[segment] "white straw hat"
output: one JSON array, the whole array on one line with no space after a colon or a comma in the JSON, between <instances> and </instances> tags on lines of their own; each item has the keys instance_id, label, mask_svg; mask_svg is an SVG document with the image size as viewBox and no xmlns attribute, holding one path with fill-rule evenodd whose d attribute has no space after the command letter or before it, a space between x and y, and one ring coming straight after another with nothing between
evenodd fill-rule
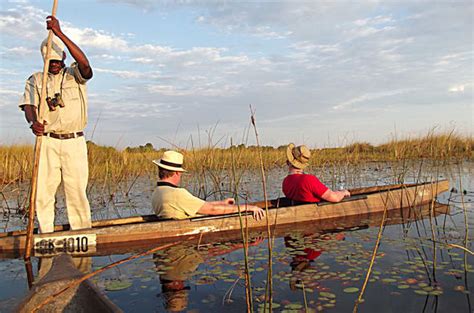
<instances>
[{"instance_id":1,"label":"white straw hat","mask_svg":"<svg viewBox=\"0 0 474 313\"><path fill-rule=\"evenodd\" d=\"M182 167L184 158L182 154L181 153L174 151L170 150L164 152L162 158L157 160L153 160L153 163L164 169L172 171L181 172L186 172L186 170Z\"/></svg>"},{"instance_id":2,"label":"white straw hat","mask_svg":"<svg viewBox=\"0 0 474 313\"><path fill-rule=\"evenodd\" d=\"M63 61L64 49L65 48L63 43L60 39L53 35L52 40L52 44L50 52L50 60L56 60ZM47 37L42 43L40 47L41 54L42 54L43 59L44 61L46 57L47 43Z\"/></svg>"}]
</instances>

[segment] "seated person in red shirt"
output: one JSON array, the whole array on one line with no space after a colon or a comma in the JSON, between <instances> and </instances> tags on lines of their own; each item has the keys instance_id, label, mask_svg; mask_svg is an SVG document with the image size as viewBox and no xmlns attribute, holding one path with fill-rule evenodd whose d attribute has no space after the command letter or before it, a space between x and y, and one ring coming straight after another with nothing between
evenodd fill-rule
<instances>
[{"instance_id":1,"label":"seated person in red shirt","mask_svg":"<svg viewBox=\"0 0 474 313\"><path fill-rule=\"evenodd\" d=\"M350 197L350 192L346 190L337 191L333 191L322 183L320 181L316 176L310 174L306 174L302 171L309 163L311 153L307 146L303 145L295 147L295 145L291 142L287 148L287 164L289 168L288 176L283 181L282 186L283 192L288 199L298 203L316 203L325 200L331 202L339 202L346 197Z\"/></svg>"}]
</instances>

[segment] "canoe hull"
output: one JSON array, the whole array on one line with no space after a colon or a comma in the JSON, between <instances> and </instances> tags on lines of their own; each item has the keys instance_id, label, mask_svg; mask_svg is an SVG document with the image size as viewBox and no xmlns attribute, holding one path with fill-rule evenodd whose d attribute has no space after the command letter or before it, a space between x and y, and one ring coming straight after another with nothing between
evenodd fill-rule
<instances>
[{"instance_id":1,"label":"canoe hull","mask_svg":"<svg viewBox=\"0 0 474 313\"><path fill-rule=\"evenodd\" d=\"M82 277L85 273L80 272L74 265L70 256L66 255L60 255L51 260L52 266L45 276L35 282L32 288L15 310L15 312L23 313L29 313L40 307L46 299L58 293L78 279ZM82 312L86 313L103 312L117 313L124 312L108 298L89 280L85 280L80 284L69 288L47 304L41 307L37 312L47 312L51 313L62 312Z\"/></svg>"},{"instance_id":2,"label":"canoe hull","mask_svg":"<svg viewBox=\"0 0 474 313\"><path fill-rule=\"evenodd\" d=\"M318 221L358 215L376 213L391 210L414 207L433 202L439 193L449 190L449 183L446 179L438 182L415 185L398 185L393 189L385 185L383 190L358 195L340 203L331 203L311 204L274 208L279 204L272 200L268 213L269 220L271 227L293 224L311 221ZM134 242L176 239L177 240L192 236L201 236L208 233L230 232L240 230L241 226L239 217L234 215L218 216L179 220L154 221L123 225L68 231L61 231L50 234L34 234L36 240L47 239L53 236L68 236L78 238L89 235L95 237L97 250L110 245L133 245ZM0 255L14 253L20 255L24 250L26 235L0 237ZM254 220L251 216L245 214L242 218L245 227L253 229L267 228L266 220L258 221Z\"/></svg>"}]
</instances>

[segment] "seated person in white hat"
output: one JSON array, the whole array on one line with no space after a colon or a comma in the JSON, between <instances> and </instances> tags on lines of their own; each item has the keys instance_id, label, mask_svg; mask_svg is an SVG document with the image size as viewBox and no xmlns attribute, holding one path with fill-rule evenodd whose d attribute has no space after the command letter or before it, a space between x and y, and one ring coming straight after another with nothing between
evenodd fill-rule
<instances>
[{"instance_id":1,"label":"seated person in white hat","mask_svg":"<svg viewBox=\"0 0 474 313\"><path fill-rule=\"evenodd\" d=\"M178 187L180 182L182 173L186 171L182 168L183 160L183 155L175 151L165 151L161 159L152 161L159 167L159 175L160 181L158 181L157 186L152 196L152 207L157 215L164 218L181 219L191 218L200 215L218 215L238 212L238 206L234 204L235 200L233 198L229 198L222 201L205 201L192 195L190 192L183 188ZM261 220L265 214L264 210L256 206L250 205L241 205L241 211L251 211L255 220Z\"/></svg>"},{"instance_id":2,"label":"seated person in white hat","mask_svg":"<svg viewBox=\"0 0 474 313\"><path fill-rule=\"evenodd\" d=\"M346 190L337 191L333 191L322 183L316 176L309 174L305 174L303 170L309 163L311 153L307 146L303 145L295 147L294 143L290 143L287 148L287 164L289 168L288 176L283 181L282 186L283 192L288 199L298 203L316 203L325 200L331 202L339 202L346 197L350 197L350 192Z\"/></svg>"}]
</instances>

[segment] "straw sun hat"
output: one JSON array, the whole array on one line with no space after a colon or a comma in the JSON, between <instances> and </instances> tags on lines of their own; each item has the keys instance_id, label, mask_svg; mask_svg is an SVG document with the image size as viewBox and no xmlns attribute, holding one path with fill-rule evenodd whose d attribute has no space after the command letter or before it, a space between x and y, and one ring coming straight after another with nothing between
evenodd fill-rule
<instances>
[{"instance_id":1,"label":"straw sun hat","mask_svg":"<svg viewBox=\"0 0 474 313\"><path fill-rule=\"evenodd\" d=\"M296 168L301 169L305 168L308 164L309 160L311 156L311 153L308 147L305 145L296 146L292 143L290 143L287 148L286 155L287 153L287 159L290 164Z\"/></svg>"},{"instance_id":2,"label":"straw sun hat","mask_svg":"<svg viewBox=\"0 0 474 313\"><path fill-rule=\"evenodd\" d=\"M161 159L155 160L153 160L153 163L164 169L177 172L186 172L186 170L182 167L184 158L182 154L178 152L170 150L169 151L165 151Z\"/></svg>"}]
</instances>

